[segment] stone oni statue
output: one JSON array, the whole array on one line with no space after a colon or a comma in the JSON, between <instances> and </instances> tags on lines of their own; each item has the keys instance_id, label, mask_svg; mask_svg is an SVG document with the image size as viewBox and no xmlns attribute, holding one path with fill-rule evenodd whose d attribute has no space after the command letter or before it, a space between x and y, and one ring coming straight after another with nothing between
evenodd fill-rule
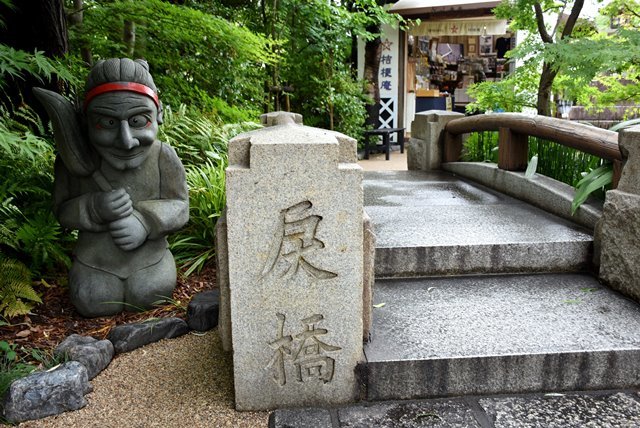
<instances>
[{"instance_id":1,"label":"stone oni statue","mask_svg":"<svg viewBox=\"0 0 640 428\"><path fill-rule=\"evenodd\" d=\"M188 222L188 193L184 168L172 147L157 140L158 125L162 123L162 107L146 61L126 59L109 59L97 62L89 74L82 112L78 114L67 100L56 93L37 88L33 91L44 105L52 121L58 152L55 166L54 205L55 214L63 227L80 230L69 277L71 300L80 314L87 317L110 315L132 308L146 308L165 296L171 296L176 283L176 268L165 237Z\"/></svg>"}]
</instances>

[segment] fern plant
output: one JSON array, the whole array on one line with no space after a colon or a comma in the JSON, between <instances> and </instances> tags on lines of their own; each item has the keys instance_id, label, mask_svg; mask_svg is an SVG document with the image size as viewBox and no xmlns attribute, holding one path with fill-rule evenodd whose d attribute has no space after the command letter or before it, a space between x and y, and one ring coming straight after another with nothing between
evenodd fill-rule
<instances>
[{"instance_id":1,"label":"fern plant","mask_svg":"<svg viewBox=\"0 0 640 428\"><path fill-rule=\"evenodd\" d=\"M31 272L27 266L17 260L8 258L0 254L0 281L0 312L4 318L9 319L19 315L27 314L33 307L37 303L43 303L37 292L32 288Z\"/></svg>"}]
</instances>

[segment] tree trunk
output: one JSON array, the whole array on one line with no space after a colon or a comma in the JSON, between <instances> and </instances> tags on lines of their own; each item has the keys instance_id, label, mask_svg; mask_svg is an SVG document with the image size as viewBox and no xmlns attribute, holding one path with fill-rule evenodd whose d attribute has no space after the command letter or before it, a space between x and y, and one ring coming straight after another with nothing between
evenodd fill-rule
<instances>
[{"instance_id":1,"label":"tree trunk","mask_svg":"<svg viewBox=\"0 0 640 428\"><path fill-rule=\"evenodd\" d=\"M70 26L76 26L81 29L83 22L83 18L84 0L74 0L73 4L74 4L73 12L68 16L68 19ZM80 48L81 56L82 59L90 68L93 64L92 55L90 47L85 41L81 41L82 44Z\"/></svg>"},{"instance_id":2,"label":"tree trunk","mask_svg":"<svg viewBox=\"0 0 640 428\"><path fill-rule=\"evenodd\" d=\"M551 114L551 91L553 82L558 72L554 70L551 65L546 62L544 62L539 84L537 98L537 109L539 115L550 116Z\"/></svg>"},{"instance_id":3,"label":"tree trunk","mask_svg":"<svg viewBox=\"0 0 640 428\"><path fill-rule=\"evenodd\" d=\"M367 125L371 128L377 128L379 123L379 107L380 101L379 78L379 68L381 52L381 39L378 37L365 43L364 76L366 83L366 92L375 103L365 106L368 114ZM372 32L379 32L379 26L378 29Z\"/></svg>"},{"instance_id":4,"label":"tree trunk","mask_svg":"<svg viewBox=\"0 0 640 428\"><path fill-rule=\"evenodd\" d=\"M15 8L11 10L0 2L0 14L4 17L6 27L0 33L0 42L14 48L31 53L35 50L42 51L49 57L60 57L68 53L68 37L65 13L62 0L21 0L14 3ZM42 86L57 92L64 92L68 89L64 87L63 83L54 77L51 82L43 83L34 78L28 77L24 80L9 78L4 91L0 92L0 103L16 106L24 102L35 108L41 118L47 118L46 112L34 98L31 89L35 86Z\"/></svg>"},{"instance_id":5,"label":"tree trunk","mask_svg":"<svg viewBox=\"0 0 640 428\"><path fill-rule=\"evenodd\" d=\"M136 32L135 22L127 20L125 20L124 25L123 36L123 40L125 44L126 48L126 53L129 58L133 58L135 50Z\"/></svg>"}]
</instances>

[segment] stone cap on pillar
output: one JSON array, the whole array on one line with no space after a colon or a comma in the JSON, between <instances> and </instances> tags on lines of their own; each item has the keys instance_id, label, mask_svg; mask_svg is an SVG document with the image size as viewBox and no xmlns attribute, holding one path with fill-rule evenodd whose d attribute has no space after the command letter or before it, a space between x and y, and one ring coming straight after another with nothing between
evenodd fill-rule
<instances>
[{"instance_id":1,"label":"stone cap on pillar","mask_svg":"<svg viewBox=\"0 0 640 428\"><path fill-rule=\"evenodd\" d=\"M276 112L271 112L264 114L260 115L261 124L267 127L272 126L288 124L296 124L303 125L303 118L301 114L282 111L278 111Z\"/></svg>"}]
</instances>

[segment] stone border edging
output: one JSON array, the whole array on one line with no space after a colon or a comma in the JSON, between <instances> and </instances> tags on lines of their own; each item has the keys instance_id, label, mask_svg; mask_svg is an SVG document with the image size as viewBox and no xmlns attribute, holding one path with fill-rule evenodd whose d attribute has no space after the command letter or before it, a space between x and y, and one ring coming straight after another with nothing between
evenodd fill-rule
<instances>
[{"instance_id":1,"label":"stone border edging","mask_svg":"<svg viewBox=\"0 0 640 428\"><path fill-rule=\"evenodd\" d=\"M12 424L55 415L68 411L78 410L86 406L87 402L84 396L93 390L89 381L109 365L115 354L127 352L163 339L169 339L181 336L191 331L207 331L217 326L217 318L219 303L219 291L215 289L193 295L187 311L187 321L176 317L158 319L114 326L105 340L98 340L92 337L73 334L68 337L55 348L54 355L58 356L65 355L68 361L46 371L35 372L14 381L3 398L3 409L2 416Z\"/></svg>"}]
</instances>

